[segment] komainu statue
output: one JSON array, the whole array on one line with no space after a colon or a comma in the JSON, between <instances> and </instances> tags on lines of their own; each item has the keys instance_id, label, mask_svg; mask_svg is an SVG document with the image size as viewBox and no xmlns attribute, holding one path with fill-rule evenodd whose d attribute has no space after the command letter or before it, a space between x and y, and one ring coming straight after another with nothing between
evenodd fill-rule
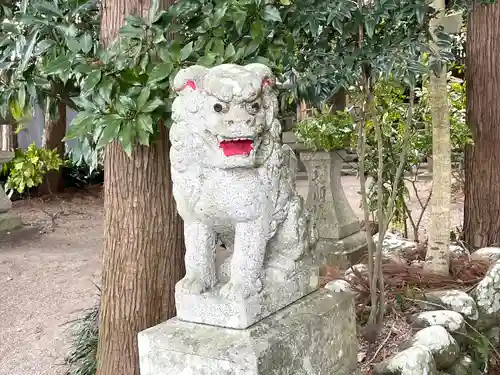
<instances>
[{"instance_id":1,"label":"komainu statue","mask_svg":"<svg viewBox=\"0 0 500 375\"><path fill-rule=\"evenodd\" d=\"M242 328L300 298L316 288L312 253L318 238L314 223L295 187L295 171L291 168L293 152L282 145L274 76L268 67L260 64L241 66L229 64L210 68L192 66L179 72L174 81L174 89L179 93L173 104L173 124L170 130L173 191L179 213L184 221L186 252L186 276L176 285L176 300L179 318L186 320ZM254 314L244 322L228 323L229 315L237 314L235 306L250 301L260 306L256 312L244 304L245 314ZM213 318L210 311L212 307L221 316Z\"/></svg>"}]
</instances>

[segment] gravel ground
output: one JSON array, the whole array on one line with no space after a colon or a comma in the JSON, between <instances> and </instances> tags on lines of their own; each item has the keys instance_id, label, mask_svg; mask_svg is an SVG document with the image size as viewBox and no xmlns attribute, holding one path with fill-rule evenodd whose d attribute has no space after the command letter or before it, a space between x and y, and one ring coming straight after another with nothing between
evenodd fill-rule
<instances>
[{"instance_id":1,"label":"gravel ground","mask_svg":"<svg viewBox=\"0 0 500 375\"><path fill-rule=\"evenodd\" d=\"M25 223L40 226L43 232L40 236L28 237L0 243L0 375L63 375L66 369L62 364L68 350L69 332L65 323L78 317L82 310L93 305L97 291L94 283L99 284L100 272L100 257L103 241L103 201L95 190L90 194L66 194L50 200L34 200L15 202L13 210L22 217ZM346 195L356 213L361 216L359 205L359 182L355 177L347 176L342 178ZM462 199L453 202L452 225L460 225L462 216ZM418 187L425 200L430 188L430 182L419 182ZM307 194L307 183L300 180L297 185L301 194ZM418 201L413 197L411 206L414 211L418 211ZM423 219L423 227L428 227L428 213Z\"/></svg>"}]
</instances>

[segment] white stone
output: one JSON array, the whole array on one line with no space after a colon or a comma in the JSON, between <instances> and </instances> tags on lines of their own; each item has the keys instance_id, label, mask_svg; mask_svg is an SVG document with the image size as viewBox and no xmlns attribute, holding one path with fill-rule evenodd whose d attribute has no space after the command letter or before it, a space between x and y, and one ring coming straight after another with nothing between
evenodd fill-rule
<instances>
[{"instance_id":1,"label":"white stone","mask_svg":"<svg viewBox=\"0 0 500 375\"><path fill-rule=\"evenodd\" d=\"M374 375L437 375L436 365L432 355L428 348L420 346L412 346L398 353L392 357L376 365L373 370Z\"/></svg>"},{"instance_id":2,"label":"white stone","mask_svg":"<svg viewBox=\"0 0 500 375\"><path fill-rule=\"evenodd\" d=\"M382 250L385 256L402 256L406 251L416 249L417 243L406 239L397 233L393 233L388 231L385 235L382 244ZM375 243L377 244L379 240L379 235L375 234L373 237Z\"/></svg>"},{"instance_id":3,"label":"white stone","mask_svg":"<svg viewBox=\"0 0 500 375\"><path fill-rule=\"evenodd\" d=\"M359 274L364 277L368 275L368 265L364 264L355 264L347 269L345 272L344 277L348 282L352 282L356 280L357 279L357 275L355 274Z\"/></svg>"},{"instance_id":4,"label":"white stone","mask_svg":"<svg viewBox=\"0 0 500 375\"><path fill-rule=\"evenodd\" d=\"M491 327L500 323L500 261L497 261L484 277L477 285L473 292L479 312L480 321L482 327L486 326Z\"/></svg>"},{"instance_id":5,"label":"white stone","mask_svg":"<svg viewBox=\"0 0 500 375\"><path fill-rule=\"evenodd\" d=\"M454 311L446 310L437 310L433 311L426 311L415 314L410 317L410 320L413 326L417 328L423 328L431 326L438 325L443 327L452 334L465 331L465 320L463 316L459 313Z\"/></svg>"},{"instance_id":6,"label":"white stone","mask_svg":"<svg viewBox=\"0 0 500 375\"><path fill-rule=\"evenodd\" d=\"M296 191L294 173L290 169L290 159L295 156L290 148L281 144L281 125L277 119L278 111L277 95L273 89L275 80L270 69L260 63L241 66L229 64L208 68L194 66L181 70L174 79L174 88L179 94L172 106L173 125L170 130L173 191L179 213L184 220L186 276L176 285L176 305L179 318L187 321L219 325L232 328L245 328L302 297L318 287L318 268L313 259L313 251L318 239L314 221ZM221 241L227 249L221 258L216 245Z\"/></svg>"},{"instance_id":7,"label":"white stone","mask_svg":"<svg viewBox=\"0 0 500 375\"><path fill-rule=\"evenodd\" d=\"M432 303L422 305L428 310L434 310L440 308L448 309L459 313L463 315L467 318L476 322L479 316L476 304L473 298L463 291L457 290L442 290L440 291L434 291L426 292L425 295L426 299Z\"/></svg>"},{"instance_id":8,"label":"white stone","mask_svg":"<svg viewBox=\"0 0 500 375\"><path fill-rule=\"evenodd\" d=\"M500 247L487 247L479 249L471 254L471 260L477 261L478 260L484 260L489 261L492 263L494 263L500 260Z\"/></svg>"},{"instance_id":9,"label":"white stone","mask_svg":"<svg viewBox=\"0 0 500 375\"><path fill-rule=\"evenodd\" d=\"M356 327L353 296L346 293L331 293L325 290L319 290L246 329L237 330L181 321L175 318L139 333L138 340L141 375L331 375L356 375L358 345L356 339Z\"/></svg>"},{"instance_id":10,"label":"white stone","mask_svg":"<svg viewBox=\"0 0 500 375\"><path fill-rule=\"evenodd\" d=\"M428 348L434 357L437 369L447 369L458 359L460 352L460 348L456 341L443 326L434 325L423 329L419 331L410 339L408 344L411 346L422 346Z\"/></svg>"},{"instance_id":11,"label":"white stone","mask_svg":"<svg viewBox=\"0 0 500 375\"><path fill-rule=\"evenodd\" d=\"M450 245L449 248L450 253L457 256L466 256L470 257L470 255L469 251L465 248L461 246L457 245Z\"/></svg>"},{"instance_id":12,"label":"white stone","mask_svg":"<svg viewBox=\"0 0 500 375\"><path fill-rule=\"evenodd\" d=\"M335 280L333 280L329 282L325 285L325 288L333 292L353 292L353 289L350 283L345 280L339 279Z\"/></svg>"}]
</instances>

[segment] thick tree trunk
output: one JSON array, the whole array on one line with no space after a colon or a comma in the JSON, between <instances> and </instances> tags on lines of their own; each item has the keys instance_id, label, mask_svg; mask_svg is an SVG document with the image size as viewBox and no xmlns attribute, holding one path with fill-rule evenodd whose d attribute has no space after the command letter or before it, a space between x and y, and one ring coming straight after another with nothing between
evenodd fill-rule
<instances>
[{"instance_id":1,"label":"thick tree trunk","mask_svg":"<svg viewBox=\"0 0 500 375\"><path fill-rule=\"evenodd\" d=\"M97 375L139 375L139 364L137 342L137 333L175 315L174 285L184 274L184 247L182 222L177 213L172 194L170 170L168 130L162 125L160 139L148 147L136 146L129 158L124 152L120 144L116 142L107 147L105 157L105 236L99 333ZM146 14L152 0L104 0L101 37L105 44L116 37L126 14Z\"/></svg>"},{"instance_id":2,"label":"thick tree trunk","mask_svg":"<svg viewBox=\"0 0 500 375\"><path fill-rule=\"evenodd\" d=\"M63 158L65 153L65 146L63 140L66 133L66 105L62 103L58 103L58 115L56 119L51 119L47 110L42 139L42 147L51 150L55 149L61 158ZM60 171L49 171L46 176L44 183L36 190L41 194L47 194L61 191L64 187Z\"/></svg>"},{"instance_id":3,"label":"thick tree trunk","mask_svg":"<svg viewBox=\"0 0 500 375\"><path fill-rule=\"evenodd\" d=\"M477 248L500 242L500 107L497 102L500 95L500 30L500 2L488 5L475 4L469 16L467 35L467 62L466 66L467 98L467 120L472 132L474 144L466 148L466 170L464 214L464 240L470 245Z\"/></svg>"},{"instance_id":4,"label":"thick tree trunk","mask_svg":"<svg viewBox=\"0 0 500 375\"><path fill-rule=\"evenodd\" d=\"M447 85L447 71L445 66L438 76L431 74L429 90L432 120L433 166L433 186L430 204L431 214L431 226L426 257L425 269L433 273L447 275L449 274L450 215L451 201L451 150L450 127ZM436 9L444 9L445 5L444 0L435 0L433 4ZM433 26L437 26L442 19L436 19Z\"/></svg>"}]
</instances>

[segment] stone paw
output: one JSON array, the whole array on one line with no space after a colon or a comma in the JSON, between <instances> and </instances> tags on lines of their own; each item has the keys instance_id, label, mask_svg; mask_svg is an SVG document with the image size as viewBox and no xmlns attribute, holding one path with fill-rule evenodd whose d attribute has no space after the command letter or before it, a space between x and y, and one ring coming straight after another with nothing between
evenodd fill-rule
<instances>
[{"instance_id":1,"label":"stone paw","mask_svg":"<svg viewBox=\"0 0 500 375\"><path fill-rule=\"evenodd\" d=\"M186 276L176 284L176 290L181 290L186 292L190 294L201 294L206 291L213 287L212 282L206 281L198 277Z\"/></svg>"},{"instance_id":2,"label":"stone paw","mask_svg":"<svg viewBox=\"0 0 500 375\"><path fill-rule=\"evenodd\" d=\"M235 301L243 301L254 295L258 293L262 290L262 283L260 279L257 279L252 282L246 282L242 280L236 280L238 281L231 280L221 288L220 292L221 296L227 299Z\"/></svg>"}]
</instances>

